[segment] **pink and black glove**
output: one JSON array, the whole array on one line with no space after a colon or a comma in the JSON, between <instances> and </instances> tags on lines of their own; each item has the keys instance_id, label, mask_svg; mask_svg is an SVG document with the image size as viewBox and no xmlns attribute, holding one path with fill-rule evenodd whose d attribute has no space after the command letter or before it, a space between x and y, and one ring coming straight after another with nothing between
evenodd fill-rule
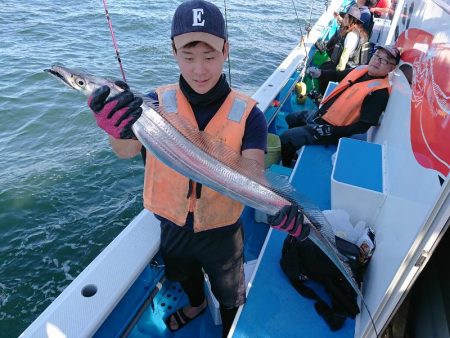
<instances>
[{"instance_id":1,"label":"pink and black glove","mask_svg":"<svg viewBox=\"0 0 450 338\"><path fill-rule=\"evenodd\" d=\"M276 229L286 231L292 236L299 238L301 240L307 237L309 233L309 225L304 223L304 215L295 203L291 205L285 206L278 212L274 216L269 216L268 220L270 226Z\"/></svg>"},{"instance_id":2,"label":"pink and black glove","mask_svg":"<svg viewBox=\"0 0 450 338\"><path fill-rule=\"evenodd\" d=\"M142 114L142 110L141 106L143 102L142 98L134 96L125 82L117 81L116 84L125 90L124 91L108 99L107 98L110 93L110 88L107 86L103 86L97 89L88 99L88 104L90 108L94 113L97 125L108 133L108 134L117 139L136 139L131 127Z\"/></svg>"}]
</instances>

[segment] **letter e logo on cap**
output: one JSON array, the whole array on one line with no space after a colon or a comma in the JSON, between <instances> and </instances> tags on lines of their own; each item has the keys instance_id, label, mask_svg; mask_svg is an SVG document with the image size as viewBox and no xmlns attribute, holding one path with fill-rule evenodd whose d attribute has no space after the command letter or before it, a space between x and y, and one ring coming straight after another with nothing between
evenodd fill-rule
<instances>
[{"instance_id":1,"label":"letter e logo on cap","mask_svg":"<svg viewBox=\"0 0 450 338\"><path fill-rule=\"evenodd\" d=\"M192 26L204 26L205 22L202 18L202 16L204 12L202 8L198 8L196 9L192 9L193 13L193 22Z\"/></svg>"}]
</instances>

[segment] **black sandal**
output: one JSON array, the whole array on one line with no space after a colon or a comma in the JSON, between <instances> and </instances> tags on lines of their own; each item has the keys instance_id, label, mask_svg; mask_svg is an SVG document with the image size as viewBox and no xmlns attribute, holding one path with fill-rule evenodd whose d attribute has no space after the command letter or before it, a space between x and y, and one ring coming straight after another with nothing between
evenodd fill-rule
<instances>
[{"instance_id":1,"label":"black sandal","mask_svg":"<svg viewBox=\"0 0 450 338\"><path fill-rule=\"evenodd\" d=\"M188 317L183 311L183 308L179 309L175 312L168 316L164 321L168 329L173 332L177 331L193 320L199 316L204 312L207 307L207 305L205 308L200 311L197 315L192 318ZM178 325L176 329L172 329L170 325L172 317L173 319L174 317L177 324Z\"/></svg>"}]
</instances>

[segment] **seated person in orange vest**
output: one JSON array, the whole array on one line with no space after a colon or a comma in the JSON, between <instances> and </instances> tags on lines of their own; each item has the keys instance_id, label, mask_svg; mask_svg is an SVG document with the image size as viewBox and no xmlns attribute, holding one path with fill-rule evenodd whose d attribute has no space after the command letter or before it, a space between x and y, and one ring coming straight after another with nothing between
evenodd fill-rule
<instances>
[{"instance_id":1,"label":"seated person in orange vest","mask_svg":"<svg viewBox=\"0 0 450 338\"><path fill-rule=\"evenodd\" d=\"M307 144L336 144L340 137L346 137L356 134L365 133L370 127L378 124L379 118L387 104L390 91L390 85L388 79L388 73L394 70L400 59L400 52L395 46L378 46L368 65L342 71L313 69L318 73L314 74L320 76L323 71L331 80L338 81L342 79L339 84L321 103L321 107L315 112L305 112L293 113L286 116L289 129L281 135L282 155L283 166L290 166L298 149Z\"/></svg>"}]
</instances>

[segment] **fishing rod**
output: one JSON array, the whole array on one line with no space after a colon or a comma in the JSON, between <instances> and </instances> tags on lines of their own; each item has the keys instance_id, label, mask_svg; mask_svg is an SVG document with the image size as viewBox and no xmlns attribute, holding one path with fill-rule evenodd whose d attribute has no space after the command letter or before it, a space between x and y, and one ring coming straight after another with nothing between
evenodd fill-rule
<instances>
[{"instance_id":1,"label":"fishing rod","mask_svg":"<svg viewBox=\"0 0 450 338\"><path fill-rule=\"evenodd\" d=\"M305 55L308 56L308 51L307 53L306 47L304 43L305 36L303 33L303 32L300 21L297 10L295 4L294 0L292 0L292 3L294 11L295 12L298 25L300 32L301 40L299 43L301 46L302 44L305 50ZM307 36L309 34L309 30L308 32Z\"/></svg>"},{"instance_id":2,"label":"fishing rod","mask_svg":"<svg viewBox=\"0 0 450 338\"><path fill-rule=\"evenodd\" d=\"M112 22L109 13L106 0L103 0L103 2L105 13L108 23L112 39L113 44L115 49L116 55L120 68L124 82L127 82L122 64L118 47L115 37L112 25Z\"/></svg>"},{"instance_id":3,"label":"fishing rod","mask_svg":"<svg viewBox=\"0 0 450 338\"><path fill-rule=\"evenodd\" d=\"M154 305L153 301L158 293L162 288L166 280L165 274L163 275L150 292L144 301L139 308L137 312L131 321L127 326L123 332L120 337L122 338L126 338L130 336L131 332L135 327L138 322L144 313L147 309L150 304L154 311Z\"/></svg>"},{"instance_id":4,"label":"fishing rod","mask_svg":"<svg viewBox=\"0 0 450 338\"><path fill-rule=\"evenodd\" d=\"M226 34L227 42L229 43L228 25L227 14L227 9L226 0L224 0L224 4L225 22ZM230 54L230 50L228 50L228 65L229 81L230 87L232 87L231 76L231 63Z\"/></svg>"},{"instance_id":5,"label":"fishing rod","mask_svg":"<svg viewBox=\"0 0 450 338\"><path fill-rule=\"evenodd\" d=\"M281 101L277 109L273 115L273 119L275 117L294 89L297 83L303 82L304 78L306 74L306 70L309 60L309 53L306 48L305 39L309 34L311 27L309 27L306 35L303 34L303 30L300 21L294 0L291 0L292 4L296 17L301 37L299 44L301 49L302 46L305 51L305 57L298 66L296 71L300 72L293 82L292 86L289 89L283 101ZM310 18L310 22L312 17L312 3L311 1ZM328 8L328 2L325 3L326 7ZM315 88L314 82L312 82L314 90ZM272 121L268 121L269 125Z\"/></svg>"},{"instance_id":6,"label":"fishing rod","mask_svg":"<svg viewBox=\"0 0 450 338\"><path fill-rule=\"evenodd\" d=\"M308 35L304 36L297 10L295 5L294 0L292 0L292 5L296 16L299 29L301 38L299 44L300 48L304 48L305 52L305 56L298 66L296 71L300 72L299 73L288 90L283 100L279 104L270 121L267 121L268 125L271 123L287 100L294 89L297 83L302 82L306 73L305 70L307 66L309 59L309 54L305 44L305 39Z\"/></svg>"}]
</instances>

